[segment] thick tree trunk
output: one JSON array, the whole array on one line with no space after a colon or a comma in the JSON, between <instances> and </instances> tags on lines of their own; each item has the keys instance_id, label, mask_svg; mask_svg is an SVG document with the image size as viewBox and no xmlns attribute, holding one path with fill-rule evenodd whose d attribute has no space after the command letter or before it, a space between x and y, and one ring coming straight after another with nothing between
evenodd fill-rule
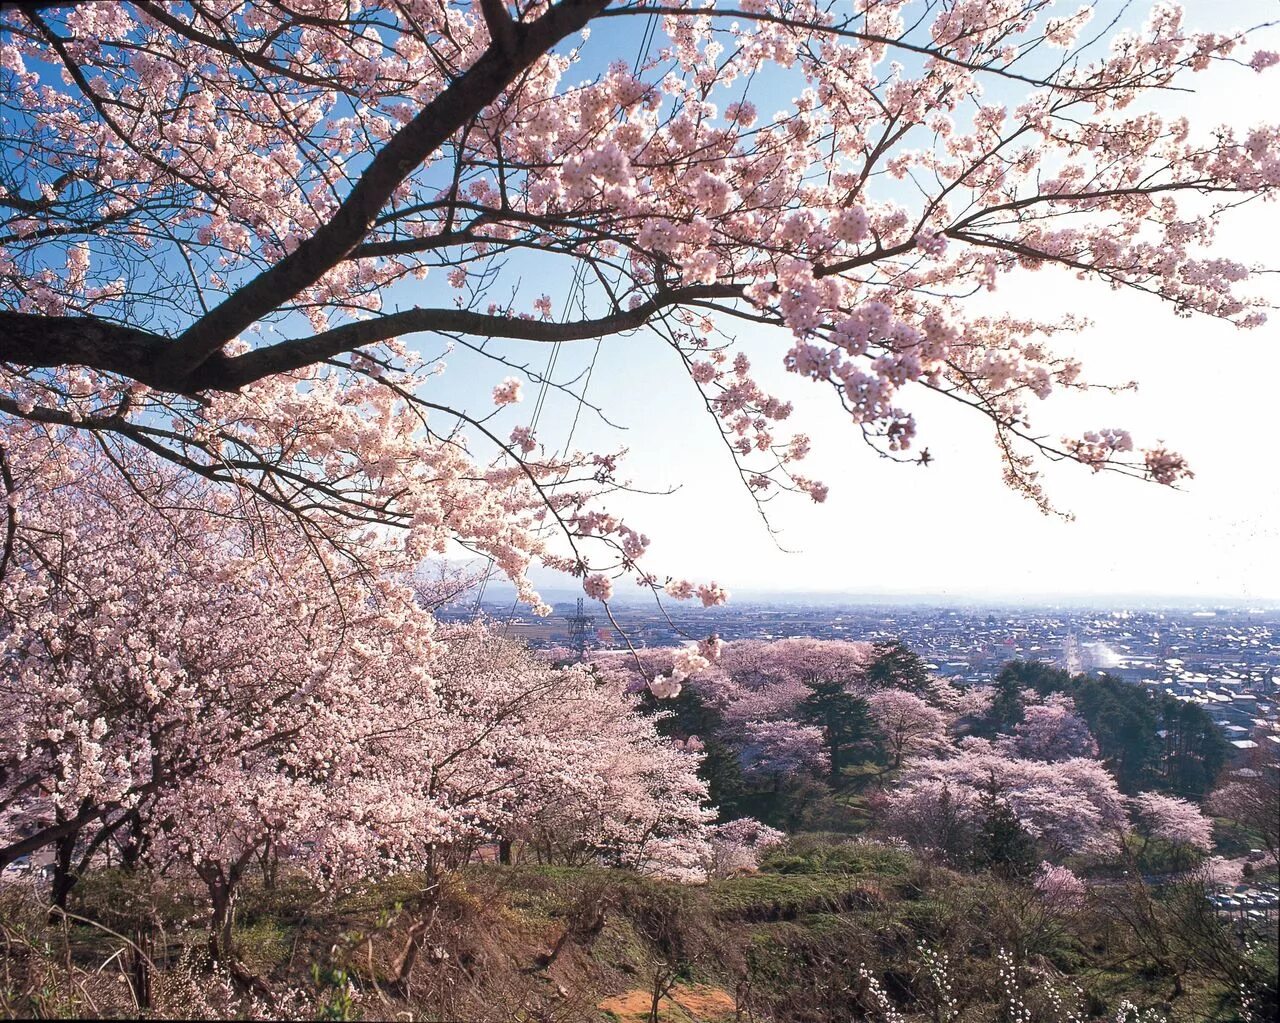
<instances>
[{"instance_id":1,"label":"thick tree trunk","mask_svg":"<svg viewBox=\"0 0 1280 1023\"><path fill-rule=\"evenodd\" d=\"M269 841L259 855L259 863L262 873L264 887L270 890L275 888L278 880L279 858L275 843Z\"/></svg>"},{"instance_id":2,"label":"thick tree trunk","mask_svg":"<svg viewBox=\"0 0 1280 1023\"><path fill-rule=\"evenodd\" d=\"M498 858L500 864L509 865L512 863L512 840L505 838L501 838L498 844Z\"/></svg>"},{"instance_id":3,"label":"thick tree trunk","mask_svg":"<svg viewBox=\"0 0 1280 1023\"><path fill-rule=\"evenodd\" d=\"M77 830L59 839L55 845L55 853L51 891L51 904L54 909L50 916L60 917L62 912L66 910L68 897L77 880L76 876L72 869L73 856L79 833Z\"/></svg>"},{"instance_id":4,"label":"thick tree trunk","mask_svg":"<svg viewBox=\"0 0 1280 1023\"><path fill-rule=\"evenodd\" d=\"M144 849L144 833L140 816L134 814L130 822L124 841L120 843L120 847L122 866L129 871L135 870L140 862Z\"/></svg>"},{"instance_id":5,"label":"thick tree trunk","mask_svg":"<svg viewBox=\"0 0 1280 1023\"><path fill-rule=\"evenodd\" d=\"M220 868L208 868L200 872L207 885L212 905L208 946L211 961L226 969L232 980L243 989L251 991L267 1002L268 1006L274 1004L274 995L270 987L260 978L253 974L236 960L233 935L235 887L252 853L248 853L224 875Z\"/></svg>"},{"instance_id":6,"label":"thick tree trunk","mask_svg":"<svg viewBox=\"0 0 1280 1023\"><path fill-rule=\"evenodd\" d=\"M219 879L213 880L206 879L212 905L210 922L209 949L211 961L225 965L233 961L233 931L234 909L231 885Z\"/></svg>"},{"instance_id":7,"label":"thick tree trunk","mask_svg":"<svg viewBox=\"0 0 1280 1023\"><path fill-rule=\"evenodd\" d=\"M137 1007L141 1010L150 1010L152 1006L152 981L151 964L154 945L152 928L145 922L134 929L134 947L130 949L130 970L133 992Z\"/></svg>"}]
</instances>

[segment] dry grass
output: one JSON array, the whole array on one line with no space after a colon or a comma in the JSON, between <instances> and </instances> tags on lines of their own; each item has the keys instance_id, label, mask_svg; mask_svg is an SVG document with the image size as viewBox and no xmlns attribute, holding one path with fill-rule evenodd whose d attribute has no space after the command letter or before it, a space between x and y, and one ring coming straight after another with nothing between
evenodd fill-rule
<instances>
[{"instance_id":1,"label":"dry grass","mask_svg":"<svg viewBox=\"0 0 1280 1023\"><path fill-rule=\"evenodd\" d=\"M737 1006L733 995L722 988L712 985L676 985L668 995L660 1001L658 1018L661 1023L723 1023L737 1018ZM598 1002L598 1008L616 1019L620 1023L648 1023L653 998L650 991L637 988Z\"/></svg>"}]
</instances>

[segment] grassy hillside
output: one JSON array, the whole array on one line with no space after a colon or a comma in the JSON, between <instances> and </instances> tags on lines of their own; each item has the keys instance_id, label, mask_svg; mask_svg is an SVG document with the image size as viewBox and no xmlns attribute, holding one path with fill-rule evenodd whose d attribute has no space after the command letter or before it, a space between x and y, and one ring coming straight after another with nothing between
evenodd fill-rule
<instances>
[{"instance_id":1,"label":"grassy hillside","mask_svg":"<svg viewBox=\"0 0 1280 1023\"><path fill-rule=\"evenodd\" d=\"M143 876L105 870L83 880L67 917L50 919L37 900L11 885L1 893L6 949L0 1008L10 1016L215 1015L488 1021L649 1020L657 998L658 1019L671 1021L887 1019L1003 1020L1008 979L1036 1021L1068 1020L1067 1008L1077 1007L1082 1019L1112 1019L1124 998L1178 1022L1244 1019L1229 1003L1230 964L1186 958L1185 950L1153 948L1124 922L1147 904L1119 884L1067 913L1050 911L1026 886L929 867L903 851L871 844L800 835L758 872L690 888L609 869L481 865L436 881L422 875L402 875L331 896L286 879L267 889L259 882L246 891L235 916L238 964L229 974L208 972L199 902L171 881L159 887ZM1172 897L1162 897L1155 912L1173 913Z\"/></svg>"}]
</instances>

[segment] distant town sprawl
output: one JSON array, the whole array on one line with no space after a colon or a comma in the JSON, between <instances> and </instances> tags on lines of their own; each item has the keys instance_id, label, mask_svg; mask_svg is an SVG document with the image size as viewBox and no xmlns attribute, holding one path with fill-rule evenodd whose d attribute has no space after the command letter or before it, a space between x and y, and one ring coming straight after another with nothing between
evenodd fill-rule
<instances>
[{"instance_id":1,"label":"distant town sprawl","mask_svg":"<svg viewBox=\"0 0 1280 1023\"><path fill-rule=\"evenodd\" d=\"M1154 610L1032 607L943 607L863 604L855 606L735 603L719 608L670 611L651 606L618 606L612 612L628 641L637 646L665 646L715 633L723 639L776 639L799 636L835 639L900 639L926 659L930 670L958 684L989 682L1009 660L1041 660L1072 671L1109 674L1205 707L1241 755L1263 741L1280 745L1280 610L1231 608ZM581 645L594 649L619 647L623 639L598 610L556 603L554 616L540 620L507 603L487 602L442 611L442 618L466 618L481 613L502 623L509 634L540 648Z\"/></svg>"}]
</instances>

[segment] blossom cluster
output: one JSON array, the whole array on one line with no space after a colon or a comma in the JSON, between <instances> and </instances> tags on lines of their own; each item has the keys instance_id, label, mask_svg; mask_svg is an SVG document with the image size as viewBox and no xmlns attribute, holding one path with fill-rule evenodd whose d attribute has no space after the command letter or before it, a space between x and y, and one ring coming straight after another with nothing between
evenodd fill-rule
<instances>
[{"instance_id":1,"label":"blossom cluster","mask_svg":"<svg viewBox=\"0 0 1280 1023\"><path fill-rule=\"evenodd\" d=\"M739 317L771 326L772 364L823 387L867 441L893 459L925 459L909 395L927 389L959 400L995 425L1007 483L1047 507L1033 459L1044 453L1173 485L1191 472L1179 454L1106 430L1052 444L1028 426L1032 403L1083 383L1078 363L1053 351L1048 340L1080 325L978 310L969 296L1015 286L1029 272L1062 272L1155 296L1175 309L1256 327L1264 305L1245 290L1253 271L1213 248L1215 227L1227 208L1280 186L1280 129L1273 125L1204 134L1183 118L1135 110L1211 65L1236 60L1261 73L1279 62L1268 49L1241 60L1246 34L1194 32L1170 4L1104 45L1077 50L1090 8L1063 14L1036 0L949 4L908 19L897 0L863 3L856 28L812 0L754 0L730 18L678 5L664 12L653 52L570 84L591 41L568 43L580 25L552 5L522 10L522 45L543 45L502 71L491 97L467 96L463 70L494 55L487 18L475 6L349 5L319 0L302 12L271 2L162 10L114 3L5 9L0 54L15 116L7 147L24 173L0 206L0 288L7 314L40 322L48 366L7 358L0 388L2 414L118 436L304 512L359 493L352 519L435 526L424 547L457 539L491 556L533 606L545 609L523 577L532 559L588 577L606 570L537 536L600 494L547 492L585 468L614 484L615 456L590 453L536 461L532 423L515 428L508 447L461 411L447 424L399 338L449 336L519 372L526 364L491 343L607 338L652 325L695 384L755 500L788 489L824 501L828 485L799 471L811 438L779 432L794 412L726 331ZM188 381L151 388L120 354L214 331L213 319L258 302L239 327L223 331ZM580 282L583 323L554 323L550 295L523 287L516 255L532 248ZM747 85L766 66L796 81L795 97L767 113ZM259 376L204 388L198 371L263 354ZM454 306L424 309L413 281L444 275ZM516 482L526 520L510 531L490 521ZM491 387L498 411L520 400L521 378L507 375ZM462 435L501 447L495 467L463 454ZM435 101L471 111L434 137ZM134 331L113 348L80 344L111 327ZM411 488L404 477L411 458L429 463ZM725 596L713 585L696 595L711 605ZM463 495L420 497L435 484ZM1028 95L989 99L1015 84ZM910 178L914 191L881 186Z\"/></svg>"},{"instance_id":2,"label":"blossom cluster","mask_svg":"<svg viewBox=\"0 0 1280 1023\"><path fill-rule=\"evenodd\" d=\"M125 477L111 456L72 433L59 439L33 432L5 451L13 529L0 578L0 702L10 726L0 747L0 858L7 862L27 844L59 840L70 820L90 851L126 828L157 870L186 865L208 883L216 904L234 889L248 862L268 848L328 884L423 865L433 856L479 841L516 837L679 876L708 856L706 785L697 778L698 748L668 743L621 684L605 684L579 667L557 669L481 625L445 628L435 622L429 583L411 584L401 545L383 538L363 539L359 563L315 545L288 514L246 516L226 493L155 458L134 455Z\"/></svg>"}]
</instances>

